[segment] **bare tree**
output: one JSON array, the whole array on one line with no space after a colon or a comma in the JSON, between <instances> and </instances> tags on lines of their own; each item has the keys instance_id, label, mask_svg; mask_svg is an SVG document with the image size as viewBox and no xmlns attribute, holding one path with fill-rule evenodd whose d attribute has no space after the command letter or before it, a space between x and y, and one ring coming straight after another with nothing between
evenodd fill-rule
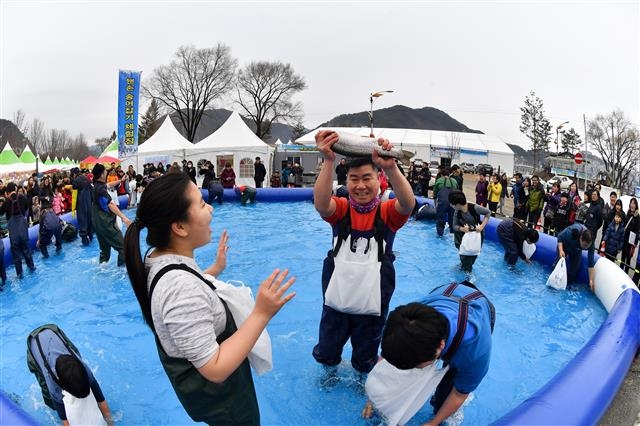
<instances>
[{"instance_id":1,"label":"bare tree","mask_svg":"<svg viewBox=\"0 0 640 426\"><path fill-rule=\"evenodd\" d=\"M45 149L43 150L51 159L56 158L60 159L66 156L66 150L69 146L69 134L67 130L51 129L49 131L49 137L45 141Z\"/></svg>"},{"instance_id":2,"label":"bare tree","mask_svg":"<svg viewBox=\"0 0 640 426\"><path fill-rule=\"evenodd\" d=\"M538 164L538 151L547 151L550 142L551 126L544 113L544 106L542 100L535 95L533 91L525 98L524 106L520 108L522 113L520 130L525 136L531 140L534 154L534 171Z\"/></svg>"},{"instance_id":3,"label":"bare tree","mask_svg":"<svg viewBox=\"0 0 640 426\"><path fill-rule=\"evenodd\" d=\"M73 160L79 161L88 156L90 152L87 142L86 138L84 134L80 133L70 141L69 146L66 151L65 157L68 157Z\"/></svg>"},{"instance_id":4,"label":"bare tree","mask_svg":"<svg viewBox=\"0 0 640 426\"><path fill-rule=\"evenodd\" d=\"M272 122L282 121L293 123L300 121L302 114L302 107L300 103L291 101L291 97L307 87L303 77L295 74L291 65L280 62L268 62L263 61L249 63L245 68L239 71L237 81L237 102L247 113L256 126L255 134L263 140L270 134Z\"/></svg>"},{"instance_id":5,"label":"bare tree","mask_svg":"<svg viewBox=\"0 0 640 426\"><path fill-rule=\"evenodd\" d=\"M592 120L588 120L587 131L588 142L599 153L603 160L606 174L611 178L613 187L625 190L630 182L630 175L638 163L640 154L640 139L638 130L625 117L623 111L616 110L607 116L598 115Z\"/></svg>"},{"instance_id":6,"label":"bare tree","mask_svg":"<svg viewBox=\"0 0 640 426\"><path fill-rule=\"evenodd\" d=\"M451 132L446 136L447 146L450 153L452 163L455 163L455 158L460 156L460 143L461 135L457 132Z\"/></svg>"},{"instance_id":7,"label":"bare tree","mask_svg":"<svg viewBox=\"0 0 640 426\"><path fill-rule=\"evenodd\" d=\"M33 149L34 154L38 155L43 144L45 140L46 134L43 121L39 120L38 118L33 119L29 128L29 132L28 137L30 143Z\"/></svg>"},{"instance_id":8,"label":"bare tree","mask_svg":"<svg viewBox=\"0 0 640 426\"><path fill-rule=\"evenodd\" d=\"M95 140L95 144L99 147L99 152L103 152L111 143L114 140L109 137L101 137L103 138L98 138Z\"/></svg>"},{"instance_id":9,"label":"bare tree","mask_svg":"<svg viewBox=\"0 0 640 426\"><path fill-rule=\"evenodd\" d=\"M232 89L234 75L237 65L237 61L231 57L230 48L223 44L219 43L215 48L197 49L193 46L181 46L175 54L175 58L169 65L163 65L155 69L149 79L143 83L143 95L150 99L155 99L167 108L169 113L176 112L186 132L186 138L190 141L194 140L199 123L206 108L212 104L214 100L222 96Z\"/></svg>"},{"instance_id":10,"label":"bare tree","mask_svg":"<svg viewBox=\"0 0 640 426\"><path fill-rule=\"evenodd\" d=\"M28 122L26 120L26 115L23 110L20 109L14 113L13 121L16 126L22 133L25 137L27 135L29 128Z\"/></svg>"}]
</instances>

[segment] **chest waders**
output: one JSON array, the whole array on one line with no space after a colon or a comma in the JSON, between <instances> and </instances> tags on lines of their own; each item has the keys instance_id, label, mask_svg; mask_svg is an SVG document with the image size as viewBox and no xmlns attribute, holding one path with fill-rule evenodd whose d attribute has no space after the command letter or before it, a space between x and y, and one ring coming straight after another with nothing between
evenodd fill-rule
<instances>
[{"instance_id":1,"label":"chest waders","mask_svg":"<svg viewBox=\"0 0 640 426\"><path fill-rule=\"evenodd\" d=\"M208 380L198 372L191 362L185 359L171 357L164 350L152 323L151 325L155 336L157 349L161 362L178 398L186 411L193 420L199 422L204 422L210 425L260 425L260 419L259 410L249 362L246 358L238 368L222 383L215 383ZM149 300L151 301L154 289L159 279L166 273L172 270L183 270L197 276L215 293L215 286L204 278L196 271L183 264L166 265L155 275L149 290ZM235 322L225 302L220 299L225 309L226 325L224 332L217 336L216 341L220 344L232 335L237 329Z\"/></svg>"},{"instance_id":2,"label":"chest waders","mask_svg":"<svg viewBox=\"0 0 640 426\"><path fill-rule=\"evenodd\" d=\"M47 324L37 328L31 332L27 338L27 364L29 371L35 375L41 390L44 402L50 409L57 410L53 402L46 378L32 351L31 345L32 339L35 339L40 356L44 366L54 383L61 387L59 380L57 376L48 362L40 342L39 335L42 331L48 329L58 336L71 355L75 356L76 358L80 359L80 354L77 348L58 326L54 324Z\"/></svg>"}]
</instances>

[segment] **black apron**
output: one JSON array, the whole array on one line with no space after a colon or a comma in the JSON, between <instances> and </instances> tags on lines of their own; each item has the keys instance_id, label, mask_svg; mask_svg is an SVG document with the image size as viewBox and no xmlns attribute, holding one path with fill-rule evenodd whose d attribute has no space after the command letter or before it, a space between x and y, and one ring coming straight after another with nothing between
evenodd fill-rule
<instances>
[{"instance_id":1,"label":"black apron","mask_svg":"<svg viewBox=\"0 0 640 426\"><path fill-rule=\"evenodd\" d=\"M208 380L186 359L170 357L163 348L154 329L153 330L160 360L179 400L189 415L194 421L206 423L210 425L260 425L260 418L258 404L248 359L244 360L240 366L223 383L215 383ZM197 272L183 264L174 264L163 267L153 278L149 291L149 301L151 302L153 291L159 279L168 271L179 269L189 272L197 276L215 292L215 287ZM219 344L231 336L237 329L236 325L226 303L220 299L224 307L227 320L225 330L216 339Z\"/></svg>"}]
</instances>

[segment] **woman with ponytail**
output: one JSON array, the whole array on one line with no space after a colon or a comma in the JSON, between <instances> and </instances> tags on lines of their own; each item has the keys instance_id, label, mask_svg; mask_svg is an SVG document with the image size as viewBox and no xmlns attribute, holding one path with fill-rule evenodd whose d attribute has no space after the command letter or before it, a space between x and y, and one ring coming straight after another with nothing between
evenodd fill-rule
<instances>
[{"instance_id":1,"label":"woman with ponytail","mask_svg":"<svg viewBox=\"0 0 640 426\"><path fill-rule=\"evenodd\" d=\"M225 269L228 236L224 230L219 242L216 261L202 272L194 259L194 249L206 245L211 239L210 225L213 207L205 202L198 187L185 174L168 174L152 181L143 192L134 223L128 228L125 238L126 265L130 280L145 321L153 331L160 360L178 397L189 416L195 421L219 425L260 425L260 418L256 395L247 356L269 321L296 293L285 294L296 278L287 278L288 271L275 270L261 284L258 290L254 309L241 326L237 327L227 305L216 293L214 284L203 278L204 273L216 277ZM147 228L146 242L153 250L143 259L140 252L140 230Z\"/></svg>"}]
</instances>

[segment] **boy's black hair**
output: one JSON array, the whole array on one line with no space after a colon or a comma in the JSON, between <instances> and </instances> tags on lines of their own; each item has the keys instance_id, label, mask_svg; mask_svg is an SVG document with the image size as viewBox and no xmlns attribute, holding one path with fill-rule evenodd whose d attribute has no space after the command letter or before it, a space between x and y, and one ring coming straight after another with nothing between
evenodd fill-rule
<instances>
[{"instance_id":1,"label":"boy's black hair","mask_svg":"<svg viewBox=\"0 0 640 426\"><path fill-rule=\"evenodd\" d=\"M458 190L452 190L449 194L448 200L450 205L466 205L467 203L466 197L464 193L462 191Z\"/></svg>"},{"instance_id":2,"label":"boy's black hair","mask_svg":"<svg viewBox=\"0 0 640 426\"><path fill-rule=\"evenodd\" d=\"M367 156L365 157L360 157L348 158L345 165L347 172L352 168L355 168L367 165L371 165L377 171L377 167L373 161L372 156Z\"/></svg>"},{"instance_id":3,"label":"boy's black hair","mask_svg":"<svg viewBox=\"0 0 640 426\"><path fill-rule=\"evenodd\" d=\"M442 341L446 341L449 334L449 325L445 316L432 307L419 303L411 303L397 308L389 314L383 333L381 344L382 357L395 367L402 370L414 368L424 362L435 360Z\"/></svg>"},{"instance_id":4,"label":"boy's black hair","mask_svg":"<svg viewBox=\"0 0 640 426\"><path fill-rule=\"evenodd\" d=\"M55 365L55 369L62 388L77 398L84 398L88 396L90 391L90 386L89 377L83 363L76 357L72 355L62 355L57 358Z\"/></svg>"},{"instance_id":5,"label":"boy's black hair","mask_svg":"<svg viewBox=\"0 0 640 426\"><path fill-rule=\"evenodd\" d=\"M529 228L525 228L523 234L527 240L531 241L530 242L535 244L539 239L539 234L537 230Z\"/></svg>"},{"instance_id":6,"label":"boy's black hair","mask_svg":"<svg viewBox=\"0 0 640 426\"><path fill-rule=\"evenodd\" d=\"M593 234L589 229L585 229L581 232L580 237L580 241L590 244L593 242Z\"/></svg>"}]
</instances>

